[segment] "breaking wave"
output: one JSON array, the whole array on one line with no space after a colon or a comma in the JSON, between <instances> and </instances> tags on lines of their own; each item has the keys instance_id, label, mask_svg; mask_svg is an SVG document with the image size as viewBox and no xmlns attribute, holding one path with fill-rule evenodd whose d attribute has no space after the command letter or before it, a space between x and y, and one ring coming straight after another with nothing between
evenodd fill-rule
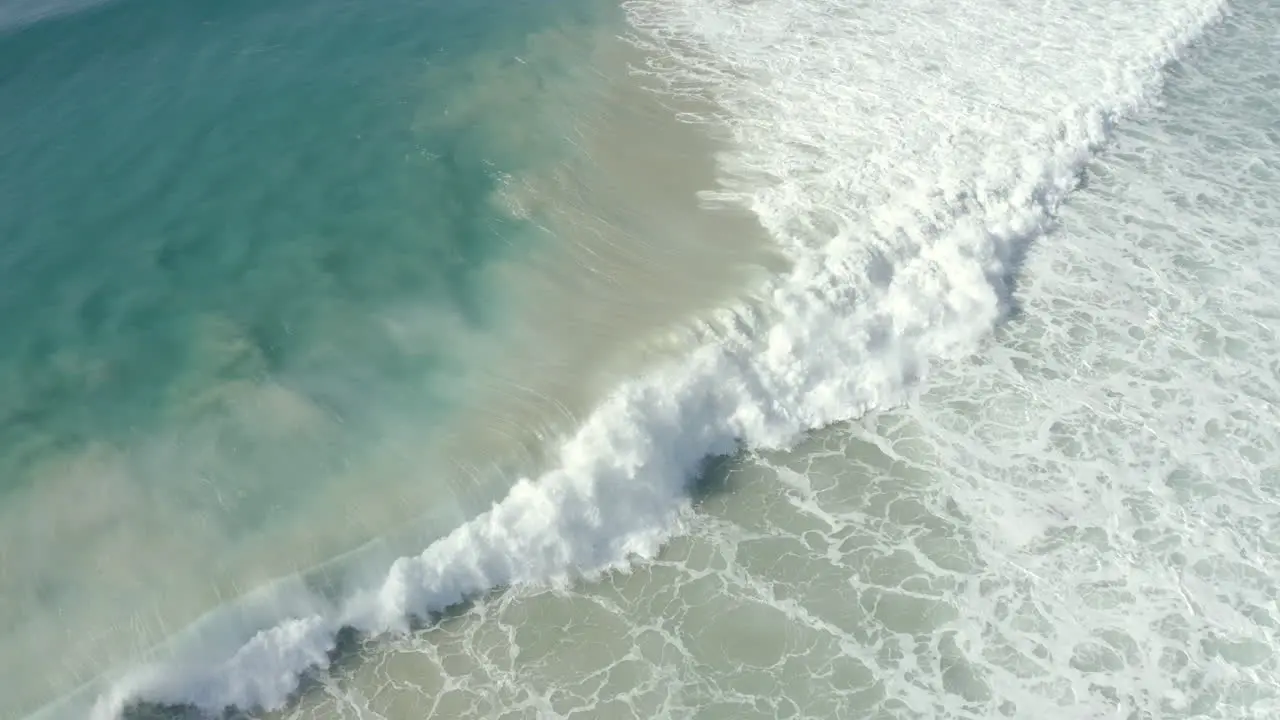
<instances>
[{"instance_id":1,"label":"breaking wave","mask_svg":"<svg viewBox=\"0 0 1280 720\"><path fill-rule=\"evenodd\" d=\"M329 665L344 629L368 636L407 631L412 622L479 594L518 583L556 583L620 568L654 555L687 515L690 483L708 458L740 450L785 447L808 431L902 401L934 363L972 351L1011 308L1011 285L1026 245L1046 232L1091 154L1107 141L1113 123L1157 97L1162 68L1224 10L1219 0L1150 0L1124 8L1099 0L1018 8L993 0L962 4L909 0L886 14L825 0L632 0L623 6L651 63L639 70L671 93L710 100L716 115L685 118L731 129L737 150L721 159L724 183L713 195L751 208L792 261L790 269L769 282L761 302L726 310L687 355L619 385L557 450L554 470L517 482L503 501L415 555L396 560L383 579L363 589L324 595L290 580L178 637L168 659L108 680L80 696L99 720L115 718L140 701L181 704L216 714L227 707L272 709L286 704L306 673Z\"/></svg>"}]
</instances>

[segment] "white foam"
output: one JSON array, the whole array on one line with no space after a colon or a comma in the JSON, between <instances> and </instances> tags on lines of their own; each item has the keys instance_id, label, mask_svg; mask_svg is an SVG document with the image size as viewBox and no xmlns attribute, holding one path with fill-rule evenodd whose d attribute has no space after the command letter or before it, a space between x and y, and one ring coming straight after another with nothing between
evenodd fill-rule
<instances>
[{"instance_id":1,"label":"white foam","mask_svg":"<svg viewBox=\"0 0 1280 720\"><path fill-rule=\"evenodd\" d=\"M560 449L555 470L518 483L503 501L416 556L397 559L384 582L330 611L291 613L232 648L130 674L97 699L93 717L114 718L134 698L190 703L213 712L228 706L274 708L284 704L306 670L324 665L343 625L368 633L405 631L409 615L441 610L467 597L509 584L561 582L652 556L679 525L688 502L688 482L708 455L791 444L803 432L901 400L933 361L973 349L1007 310L1005 286L1024 244L1043 233L1091 152L1107 138L1112 120L1154 97L1162 67L1222 11L1219 0L1152 0L1124 7L1098 0L1021 8L996 3L897 2L883 14L822 0L633 0L625 7L654 59L651 71L674 91L700 94L725 110L717 119L733 129L740 151L725 159L724 197L749 204L796 263L770 286L768 306L728 312L717 340L616 389Z\"/></svg>"}]
</instances>

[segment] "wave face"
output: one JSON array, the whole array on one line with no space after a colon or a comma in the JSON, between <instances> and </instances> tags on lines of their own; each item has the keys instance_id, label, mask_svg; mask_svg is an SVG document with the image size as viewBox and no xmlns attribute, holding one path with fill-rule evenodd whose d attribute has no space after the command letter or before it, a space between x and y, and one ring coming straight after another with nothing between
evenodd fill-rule
<instances>
[{"instance_id":1,"label":"wave face","mask_svg":"<svg viewBox=\"0 0 1280 720\"><path fill-rule=\"evenodd\" d=\"M267 624L242 644L177 663L154 665L120 678L94 702L95 718L115 718L138 700L182 704L215 714L227 707L275 709L285 706L304 674L329 663L344 627L371 635L406 632L413 617L446 610L478 594L513 585L559 583L630 567L638 558L650 558L690 520L691 483L711 456L790 446L810 431L898 403L914 390L939 360L955 361L972 352L1011 309L1012 285L1029 243L1044 234L1095 151L1111 138L1116 121L1153 101L1161 85L1163 67L1221 13L1222 4L1211 0L1153 0L1119 9L1110 2L1057 3L1028 8L998 3L899 3L889 11L814 0L740 3L699 0L638 0L624 4L640 45L652 59L645 71L674 95L709 102L717 111L689 119L728 128L736 142L722 161L724 185L713 198L749 205L791 261L791 269L770 282L760 303L728 310L707 329L713 339L615 388L557 450L550 471L519 481L502 501L414 556L397 559L384 579L348 596L291 608L287 619Z\"/></svg>"}]
</instances>

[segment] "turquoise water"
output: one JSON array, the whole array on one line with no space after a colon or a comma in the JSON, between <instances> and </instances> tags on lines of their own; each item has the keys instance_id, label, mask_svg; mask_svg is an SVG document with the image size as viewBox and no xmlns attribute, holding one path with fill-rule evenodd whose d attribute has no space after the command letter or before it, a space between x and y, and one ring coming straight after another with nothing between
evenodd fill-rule
<instances>
[{"instance_id":1,"label":"turquoise water","mask_svg":"<svg viewBox=\"0 0 1280 720\"><path fill-rule=\"evenodd\" d=\"M196 423L218 409L220 389L237 381L276 380L363 428L373 408L396 407L415 414L448 403L443 382L463 359L447 335L400 343L385 328L386 317L422 306L463 328L492 327L494 313L481 277L489 259L534 241L529 227L498 211L491 199L499 178L555 150L543 123L549 108L506 97L500 107L469 108L468 57L506 45L515 54L543 11L520 4L457 9L388 2L369 9L346 4L185 4L128 2L24 30L0 43L0 65L9 69L3 89L4 217L4 306L6 421L6 462L27 468L36 458L94 441L128 443L180 422ZM521 111L524 131L499 123L498 111ZM438 111L462 100L462 111L441 117Z\"/></svg>"},{"instance_id":2,"label":"turquoise water","mask_svg":"<svg viewBox=\"0 0 1280 720\"><path fill-rule=\"evenodd\" d=\"M153 643L217 599L346 550L398 523L426 513L458 522L489 496L479 481L450 483L431 474L429 454L410 458L454 412L470 374L487 363L477 339L505 333L504 289L487 274L555 240L530 220L515 218L497 196L506 179L564 155L563 102L590 85L566 82L577 71L573 31L601 22L584 3L488 2L167 2L126 0L4 31L0 41L0 360L0 537L5 588L0 614L12 647L68 654L48 679L0 684L0 715L9 716L111 664L112 643ZM0 676L16 678L30 655L6 651ZM34 607L57 608L66 618L50 627ZM377 498L398 483L398 499Z\"/></svg>"}]
</instances>

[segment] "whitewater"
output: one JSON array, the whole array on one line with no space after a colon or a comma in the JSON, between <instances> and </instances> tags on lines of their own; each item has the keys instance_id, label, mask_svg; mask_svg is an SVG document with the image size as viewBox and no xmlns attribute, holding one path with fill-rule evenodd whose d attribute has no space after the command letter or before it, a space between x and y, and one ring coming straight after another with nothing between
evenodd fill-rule
<instances>
[{"instance_id":1,"label":"whitewater","mask_svg":"<svg viewBox=\"0 0 1280 720\"><path fill-rule=\"evenodd\" d=\"M832 425L912 403L940 370L982 352L998 328L1018 311L1019 272L1035 243L1052 243L1063 206L1127 118L1158 109L1167 67L1227 12L1218 0L1151 0L1123 5L1100 0L1022 5L988 0L963 4L910 0L885 8L812 0L628 0L623 6L634 33L627 38L647 59L634 74L662 94L707 110L681 119L729 131L732 146L718 157L721 184L706 201L748 207L788 259L788 267L744 301L692 329L686 349L616 386L552 453L551 470L518 480L502 500L413 556L399 557L376 582L318 592L303 581L284 581L178 637L163 660L117 672L37 716L117 719L141 702L190 706L214 715L232 707L254 712L286 709L309 674L326 669L341 653L344 630L372 638L403 637L462 602L524 587L566 588L619 573L639 572L677 538L699 531L695 483L718 458L793 449ZM968 513L1000 496L972 487L956 491ZM1112 708L1099 702L1070 717L1105 717ZM1017 545L1019 528L1011 525L1003 541Z\"/></svg>"}]
</instances>

